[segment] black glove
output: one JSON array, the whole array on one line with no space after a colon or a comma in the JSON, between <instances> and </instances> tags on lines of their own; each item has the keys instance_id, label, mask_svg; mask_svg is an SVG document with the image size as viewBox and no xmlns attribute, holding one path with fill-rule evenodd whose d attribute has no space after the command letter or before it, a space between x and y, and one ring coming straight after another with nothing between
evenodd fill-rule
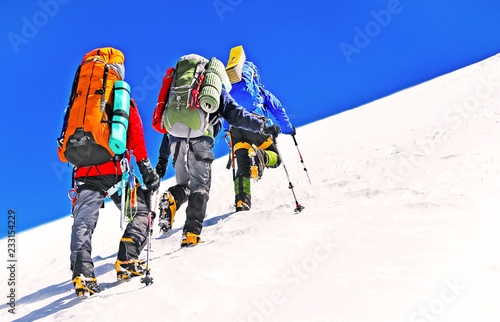
<instances>
[{"instance_id":1,"label":"black glove","mask_svg":"<svg viewBox=\"0 0 500 322\"><path fill-rule=\"evenodd\" d=\"M262 123L261 132L262 134L269 135L274 139L277 138L278 134L281 133L281 129L280 128L277 124L273 124L269 126L268 126L266 122L264 122Z\"/></svg>"},{"instance_id":2,"label":"black glove","mask_svg":"<svg viewBox=\"0 0 500 322\"><path fill-rule=\"evenodd\" d=\"M159 188L160 180L159 176L153 168L148 158L145 158L137 163L138 166L143 179L144 184L146 185L147 189L150 194L154 192Z\"/></svg>"},{"instance_id":3,"label":"black glove","mask_svg":"<svg viewBox=\"0 0 500 322\"><path fill-rule=\"evenodd\" d=\"M160 157L156 166L156 172L158 175L161 180L164 176L165 176L168 165L168 160L166 160L161 158Z\"/></svg>"}]
</instances>

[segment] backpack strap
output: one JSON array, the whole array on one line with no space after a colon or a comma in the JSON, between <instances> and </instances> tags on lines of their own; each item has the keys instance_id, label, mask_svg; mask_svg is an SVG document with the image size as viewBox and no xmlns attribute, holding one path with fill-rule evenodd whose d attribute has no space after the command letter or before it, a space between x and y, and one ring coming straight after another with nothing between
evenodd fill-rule
<instances>
[{"instance_id":1,"label":"backpack strap","mask_svg":"<svg viewBox=\"0 0 500 322\"><path fill-rule=\"evenodd\" d=\"M172 157L173 166L175 167L175 166L180 149L180 141L178 141L176 146L175 149L174 153Z\"/></svg>"},{"instance_id":2,"label":"backpack strap","mask_svg":"<svg viewBox=\"0 0 500 322\"><path fill-rule=\"evenodd\" d=\"M101 112L104 112L106 105L105 96L107 81L109 69L109 66L106 62L105 64L103 78L103 85L101 89L96 90L95 94L101 94Z\"/></svg>"},{"instance_id":3,"label":"backpack strap","mask_svg":"<svg viewBox=\"0 0 500 322\"><path fill-rule=\"evenodd\" d=\"M68 104L66 109L65 114L63 121L63 124L60 136L57 140L60 147L62 148L65 134L67 127L68 120L71 108L74 100L78 94L77 93L80 72L81 70L81 65L80 65L77 70L74 79L70 96Z\"/></svg>"},{"instance_id":4,"label":"backpack strap","mask_svg":"<svg viewBox=\"0 0 500 322\"><path fill-rule=\"evenodd\" d=\"M104 112L107 103L105 99L106 88L107 84L108 73L110 68L110 64L100 59L96 58L93 58L86 61L80 65L80 67L85 64L93 61L100 62L104 64L103 83L103 84L102 88L96 90L95 94L101 94L101 113ZM120 78L122 77L118 71L114 68L112 69L118 74ZM117 66L113 66L111 67L115 67Z\"/></svg>"},{"instance_id":5,"label":"backpack strap","mask_svg":"<svg viewBox=\"0 0 500 322\"><path fill-rule=\"evenodd\" d=\"M72 88L69 101L70 101L71 104L72 102L76 97L77 95L77 93L76 93L79 81L79 77L81 69L81 65L80 65L77 70L72 87Z\"/></svg>"},{"instance_id":6,"label":"backpack strap","mask_svg":"<svg viewBox=\"0 0 500 322\"><path fill-rule=\"evenodd\" d=\"M188 133L186 141L186 145L185 158L184 160L186 165L188 164L188 158L190 147L190 140L191 132L191 128L189 128L188 131Z\"/></svg>"}]
</instances>

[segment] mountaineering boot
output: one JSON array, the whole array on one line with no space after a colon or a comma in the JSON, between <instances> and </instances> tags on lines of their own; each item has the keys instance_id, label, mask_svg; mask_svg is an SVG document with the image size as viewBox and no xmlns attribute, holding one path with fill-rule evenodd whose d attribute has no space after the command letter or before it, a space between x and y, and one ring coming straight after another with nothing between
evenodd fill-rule
<instances>
[{"instance_id":1,"label":"mountaineering boot","mask_svg":"<svg viewBox=\"0 0 500 322\"><path fill-rule=\"evenodd\" d=\"M76 276L72 281L72 282L74 286L76 295L80 297L83 296L88 295L86 294L92 295L100 292L100 288L95 277L91 276L92 277L87 277L82 274L80 276Z\"/></svg>"},{"instance_id":2,"label":"mountaineering boot","mask_svg":"<svg viewBox=\"0 0 500 322\"><path fill-rule=\"evenodd\" d=\"M240 173L234 180L235 202L234 204L236 211L243 211L250 210L251 206L251 180L249 172L245 173Z\"/></svg>"},{"instance_id":3,"label":"mountaineering boot","mask_svg":"<svg viewBox=\"0 0 500 322\"><path fill-rule=\"evenodd\" d=\"M81 261L82 253L78 253L76 261L71 263L71 270L73 271L72 280L76 295L79 296L92 295L100 292L100 288L95 277L94 272L94 267L92 262L86 261Z\"/></svg>"},{"instance_id":4,"label":"mountaineering boot","mask_svg":"<svg viewBox=\"0 0 500 322\"><path fill-rule=\"evenodd\" d=\"M162 235L168 236L172 228L174 218L177 208L175 200L172 195L168 190L163 195L160 201L159 208L160 208L159 223L160 230Z\"/></svg>"},{"instance_id":5,"label":"mountaineering boot","mask_svg":"<svg viewBox=\"0 0 500 322\"><path fill-rule=\"evenodd\" d=\"M117 274L118 279L125 279L137 276L141 276L145 274L147 270L146 265L142 261L137 259L139 256L141 248L138 245L142 244L131 237L123 237L120 241L119 249L117 259L115 263L115 267Z\"/></svg>"},{"instance_id":6,"label":"mountaineering boot","mask_svg":"<svg viewBox=\"0 0 500 322\"><path fill-rule=\"evenodd\" d=\"M239 200L236 205L236 212L243 211L248 211L250 210L250 206L244 202L240 200Z\"/></svg>"},{"instance_id":7,"label":"mountaineering boot","mask_svg":"<svg viewBox=\"0 0 500 322\"><path fill-rule=\"evenodd\" d=\"M255 180L256 181L260 179L261 178L263 174L264 168L266 165L268 160L267 159L268 157L266 152L258 148L257 147L256 145L252 145L252 147L248 149L248 155L250 159L251 171L251 178Z\"/></svg>"},{"instance_id":8,"label":"mountaineering boot","mask_svg":"<svg viewBox=\"0 0 500 322\"><path fill-rule=\"evenodd\" d=\"M117 277L119 280L126 279L137 276L141 276L145 274L148 270L145 263L143 261L135 259L135 260L122 261L118 260L115 263L115 268L117 272Z\"/></svg>"},{"instance_id":9,"label":"mountaineering boot","mask_svg":"<svg viewBox=\"0 0 500 322\"><path fill-rule=\"evenodd\" d=\"M187 232L183 232L183 236L181 244L181 247L188 247L193 246L202 242L199 235L193 233Z\"/></svg>"}]
</instances>

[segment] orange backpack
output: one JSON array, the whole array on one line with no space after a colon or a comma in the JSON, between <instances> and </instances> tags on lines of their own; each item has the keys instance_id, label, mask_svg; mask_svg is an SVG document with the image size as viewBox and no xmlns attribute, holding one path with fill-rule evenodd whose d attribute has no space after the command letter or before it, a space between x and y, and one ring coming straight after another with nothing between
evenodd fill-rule
<instances>
[{"instance_id":1,"label":"orange backpack","mask_svg":"<svg viewBox=\"0 0 500 322\"><path fill-rule=\"evenodd\" d=\"M84 167L102 164L111 160L114 155L108 143L110 136L110 125L113 109L113 97L112 92L115 81L124 80L124 56L122 52L116 49L108 47L94 50L86 54L76 73L68 105L66 109L62 131L58 143L58 152L60 160L64 162L69 162L78 167Z\"/></svg>"}]
</instances>

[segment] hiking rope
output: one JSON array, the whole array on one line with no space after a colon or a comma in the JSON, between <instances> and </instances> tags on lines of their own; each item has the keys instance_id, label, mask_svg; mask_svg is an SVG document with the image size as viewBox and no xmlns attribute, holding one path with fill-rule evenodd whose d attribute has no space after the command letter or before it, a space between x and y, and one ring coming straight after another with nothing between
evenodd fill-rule
<instances>
[{"instance_id":1,"label":"hiking rope","mask_svg":"<svg viewBox=\"0 0 500 322\"><path fill-rule=\"evenodd\" d=\"M132 222L135 217L137 213L137 207L135 207L135 211L136 212L132 213L134 206L133 204L134 194L132 187L126 194L125 209L124 217L125 222L129 223ZM126 215L130 212L130 216Z\"/></svg>"},{"instance_id":2,"label":"hiking rope","mask_svg":"<svg viewBox=\"0 0 500 322\"><path fill-rule=\"evenodd\" d=\"M140 183L138 182L136 177L133 175L131 180L132 182L131 183L132 187L130 191L130 204L131 208L135 208L135 210L134 214L129 217L130 221L132 221L135 217L137 213L138 209L137 204L137 188L140 187Z\"/></svg>"},{"instance_id":3,"label":"hiking rope","mask_svg":"<svg viewBox=\"0 0 500 322\"><path fill-rule=\"evenodd\" d=\"M131 174L127 173L126 185L125 186L126 188L124 193L125 195L125 206L124 211L122 214L123 219L128 223L132 222L136 215L138 210L137 203L137 188L142 185L141 181L136 176L131 169ZM134 207L135 211L133 212Z\"/></svg>"},{"instance_id":4,"label":"hiking rope","mask_svg":"<svg viewBox=\"0 0 500 322\"><path fill-rule=\"evenodd\" d=\"M131 193L131 207L134 208L134 207L137 208L137 186L135 183L134 186L130 193Z\"/></svg>"},{"instance_id":5,"label":"hiking rope","mask_svg":"<svg viewBox=\"0 0 500 322\"><path fill-rule=\"evenodd\" d=\"M122 214L122 220L123 220L128 223L129 222L127 214L129 211L129 206L128 208L129 203L129 200L130 194L126 193L130 190L126 189L124 193L125 195L125 205L124 212ZM128 188L128 184L127 183L127 189Z\"/></svg>"},{"instance_id":6,"label":"hiking rope","mask_svg":"<svg viewBox=\"0 0 500 322\"><path fill-rule=\"evenodd\" d=\"M77 194L76 187L75 187L68 192L68 196L72 202L72 206L74 206L77 198Z\"/></svg>"},{"instance_id":7,"label":"hiking rope","mask_svg":"<svg viewBox=\"0 0 500 322\"><path fill-rule=\"evenodd\" d=\"M203 80L204 78L204 74L200 75L198 80L198 84L197 88L192 90L192 95L190 105L191 109L194 109L200 106L200 104L198 98L200 92L200 88Z\"/></svg>"}]
</instances>

